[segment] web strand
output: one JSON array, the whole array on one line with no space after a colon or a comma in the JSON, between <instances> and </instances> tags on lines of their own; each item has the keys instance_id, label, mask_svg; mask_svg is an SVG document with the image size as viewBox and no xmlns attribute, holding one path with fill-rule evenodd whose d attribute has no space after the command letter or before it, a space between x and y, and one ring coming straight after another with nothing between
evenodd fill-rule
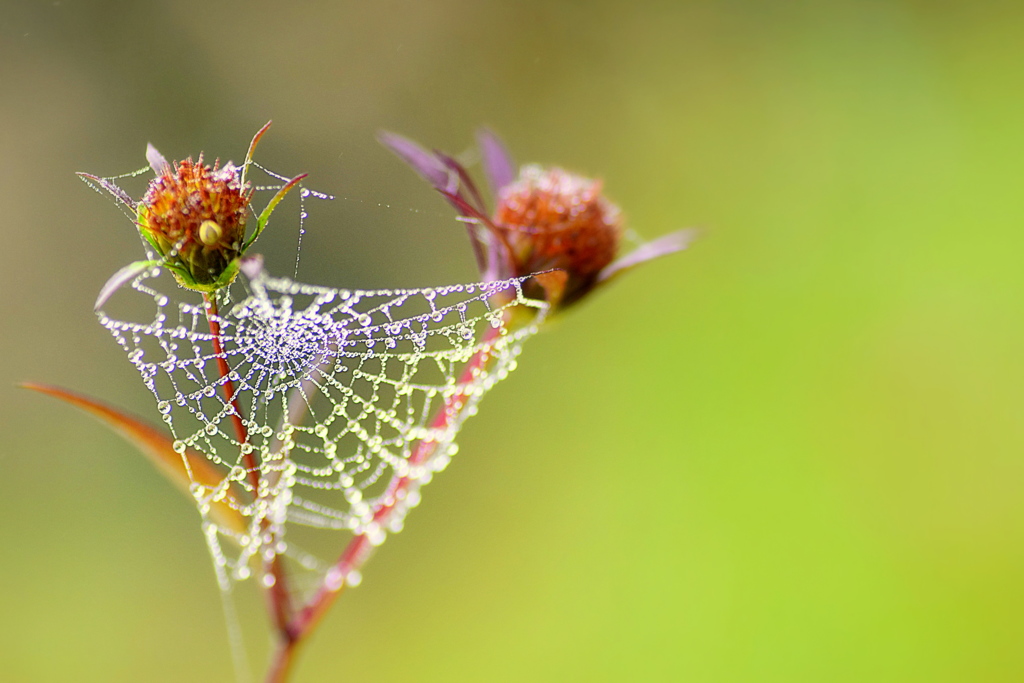
<instances>
[{"instance_id":1,"label":"web strand","mask_svg":"<svg viewBox=\"0 0 1024 683\"><path fill-rule=\"evenodd\" d=\"M175 451L200 453L221 472L219 481L193 481L191 491L203 519L218 575L240 580L265 571L280 556L308 575L294 590L315 590L347 539L363 535L373 547L402 527L406 512L419 501L419 489L457 453L456 437L465 419L475 413L481 397L514 368L524 340L533 335L546 312L546 305L524 295L522 279L425 289L361 291L312 286L258 272L221 293L216 307L172 300L165 293L171 278L157 267L141 275L109 305L137 310L148 300L154 309L120 317L101 311L100 320L123 348L156 399L157 409L173 434ZM241 529L217 523L212 509L226 505L244 522Z\"/></svg>"}]
</instances>

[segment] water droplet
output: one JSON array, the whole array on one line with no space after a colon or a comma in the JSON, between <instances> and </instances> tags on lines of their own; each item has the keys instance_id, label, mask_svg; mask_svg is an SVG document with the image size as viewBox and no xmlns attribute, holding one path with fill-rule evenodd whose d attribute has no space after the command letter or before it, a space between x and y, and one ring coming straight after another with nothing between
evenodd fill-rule
<instances>
[{"instance_id":1,"label":"water droplet","mask_svg":"<svg viewBox=\"0 0 1024 683\"><path fill-rule=\"evenodd\" d=\"M327 572L324 578L324 587L329 591L335 592L341 589L344 585L344 577L341 572L336 566L332 566Z\"/></svg>"},{"instance_id":2,"label":"water droplet","mask_svg":"<svg viewBox=\"0 0 1024 683\"><path fill-rule=\"evenodd\" d=\"M366 535L369 543L373 546L379 546L383 544L386 539L386 532L381 527L375 527L372 529L367 531Z\"/></svg>"},{"instance_id":3,"label":"water droplet","mask_svg":"<svg viewBox=\"0 0 1024 683\"><path fill-rule=\"evenodd\" d=\"M161 414L165 414L165 415L171 411L171 404L167 401L160 401L157 405L158 410Z\"/></svg>"},{"instance_id":4,"label":"water droplet","mask_svg":"<svg viewBox=\"0 0 1024 683\"><path fill-rule=\"evenodd\" d=\"M213 435L217 432L217 428L215 424L211 423L207 423L204 428L205 432L209 435Z\"/></svg>"},{"instance_id":5,"label":"water droplet","mask_svg":"<svg viewBox=\"0 0 1024 683\"><path fill-rule=\"evenodd\" d=\"M326 436L328 432L328 430L326 426L322 424L319 424L314 428L314 432L317 436L322 438Z\"/></svg>"},{"instance_id":6,"label":"water droplet","mask_svg":"<svg viewBox=\"0 0 1024 683\"><path fill-rule=\"evenodd\" d=\"M186 449L186 445L183 441L179 440L175 440L172 445L172 448L176 453L181 454L185 453Z\"/></svg>"},{"instance_id":7,"label":"water droplet","mask_svg":"<svg viewBox=\"0 0 1024 683\"><path fill-rule=\"evenodd\" d=\"M202 392L204 396L209 397L213 397L215 393L215 389L212 385L208 385L203 388Z\"/></svg>"}]
</instances>

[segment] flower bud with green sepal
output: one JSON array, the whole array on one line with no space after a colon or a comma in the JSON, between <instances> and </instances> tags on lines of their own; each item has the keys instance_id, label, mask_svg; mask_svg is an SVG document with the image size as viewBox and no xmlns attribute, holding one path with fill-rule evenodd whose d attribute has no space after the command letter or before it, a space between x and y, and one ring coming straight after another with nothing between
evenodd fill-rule
<instances>
[{"instance_id":1,"label":"flower bud with green sepal","mask_svg":"<svg viewBox=\"0 0 1024 683\"><path fill-rule=\"evenodd\" d=\"M136 222L140 235L154 252L150 260L135 262L121 269L105 284L96 302L97 309L121 286L152 267L166 267L182 287L209 294L230 285L238 274L243 257L265 228L276 206L307 174L296 176L284 184L256 218L256 227L247 239L246 233L253 188L245 179L257 144L270 125L269 121L252 139L243 165L239 167L229 162L222 166L217 161L212 167L203 163L202 154L196 162L190 158L172 165L150 144L147 150L147 159L156 175L142 199L136 202L110 180L83 173L78 174L86 181L108 192L135 212Z\"/></svg>"},{"instance_id":2,"label":"flower bud with green sepal","mask_svg":"<svg viewBox=\"0 0 1024 683\"><path fill-rule=\"evenodd\" d=\"M164 260L164 265L173 273L180 286L208 293L230 284L238 272L238 260L243 248L248 208L252 195L252 186L242 184L240 169L229 163L222 168L216 163L211 167L190 158L179 162L173 173L151 145L149 155L158 174L137 206L137 223L140 234Z\"/></svg>"}]
</instances>

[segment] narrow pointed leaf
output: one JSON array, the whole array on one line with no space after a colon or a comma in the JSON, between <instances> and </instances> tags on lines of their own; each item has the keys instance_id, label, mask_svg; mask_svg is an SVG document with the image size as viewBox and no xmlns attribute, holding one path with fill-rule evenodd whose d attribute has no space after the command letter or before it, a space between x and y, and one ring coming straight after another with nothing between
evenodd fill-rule
<instances>
[{"instance_id":1,"label":"narrow pointed leaf","mask_svg":"<svg viewBox=\"0 0 1024 683\"><path fill-rule=\"evenodd\" d=\"M426 150L416 143L400 135L380 130L377 135L378 141L407 163L418 174L439 191L453 193L457 190L458 184L457 178L436 155Z\"/></svg>"},{"instance_id":2,"label":"narrow pointed leaf","mask_svg":"<svg viewBox=\"0 0 1024 683\"><path fill-rule=\"evenodd\" d=\"M499 137L491 129L483 128L477 131L477 142L481 151L484 170L488 178L493 195L497 197L500 189L514 181L517 174L515 163L507 148Z\"/></svg>"},{"instance_id":3,"label":"narrow pointed leaf","mask_svg":"<svg viewBox=\"0 0 1024 683\"><path fill-rule=\"evenodd\" d=\"M21 383L22 387L58 398L96 417L134 446L173 484L191 498L190 487L193 482L212 488L220 486L224 477L199 453L191 449L182 454L176 453L172 447L173 440L163 431L127 413L92 398L58 387L33 383ZM240 534L246 531L246 522L237 510L238 500L235 491L229 490L224 499L211 504L210 513L217 524Z\"/></svg>"},{"instance_id":4,"label":"narrow pointed leaf","mask_svg":"<svg viewBox=\"0 0 1024 683\"><path fill-rule=\"evenodd\" d=\"M247 151L240 178L240 184L243 189L245 186L246 175L249 167L256 147L261 138L272 124L272 121L268 121L254 136Z\"/></svg>"},{"instance_id":5,"label":"narrow pointed leaf","mask_svg":"<svg viewBox=\"0 0 1024 683\"><path fill-rule=\"evenodd\" d=\"M458 187L458 195L464 198L468 203L471 199L476 208L482 213L486 213L486 207L480 194L475 184L470 177L464 166L453 158L439 151L434 150L435 156L451 171L457 175ZM469 194L468 199L464 196L463 188L467 190Z\"/></svg>"},{"instance_id":6,"label":"narrow pointed leaf","mask_svg":"<svg viewBox=\"0 0 1024 683\"><path fill-rule=\"evenodd\" d=\"M120 269L105 283L100 292L94 305L94 310L98 310L108 301L112 294L125 284L150 268L159 265L158 261L150 260L134 262Z\"/></svg>"},{"instance_id":7,"label":"narrow pointed leaf","mask_svg":"<svg viewBox=\"0 0 1024 683\"><path fill-rule=\"evenodd\" d=\"M147 146L146 158L157 177L171 174L172 170L171 166L164 156L150 142Z\"/></svg>"},{"instance_id":8,"label":"narrow pointed leaf","mask_svg":"<svg viewBox=\"0 0 1024 683\"><path fill-rule=\"evenodd\" d=\"M699 233L693 229L683 229L668 234L662 237L642 245L630 253L612 263L602 270L598 277L597 282L606 282L621 273L639 264L665 255L683 250L689 246Z\"/></svg>"},{"instance_id":9,"label":"narrow pointed leaf","mask_svg":"<svg viewBox=\"0 0 1024 683\"><path fill-rule=\"evenodd\" d=\"M274 196L257 219L257 225L253 234L246 242L242 250L243 252L251 246L256 240L267 224L273 211L282 199L302 180L308 176L308 174L300 174L287 182Z\"/></svg>"},{"instance_id":10,"label":"narrow pointed leaf","mask_svg":"<svg viewBox=\"0 0 1024 683\"><path fill-rule=\"evenodd\" d=\"M464 217L458 220L466 224L467 233L469 237L478 269L483 272L487 265L488 256L487 245L491 235L488 230L492 228L489 218L475 209L460 196L441 190L437 191Z\"/></svg>"}]
</instances>

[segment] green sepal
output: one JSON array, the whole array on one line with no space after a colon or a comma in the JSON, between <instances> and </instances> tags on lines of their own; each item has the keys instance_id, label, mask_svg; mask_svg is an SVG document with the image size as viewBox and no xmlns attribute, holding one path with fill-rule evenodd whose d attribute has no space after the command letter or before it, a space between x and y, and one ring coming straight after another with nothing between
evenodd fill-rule
<instances>
[{"instance_id":1,"label":"green sepal","mask_svg":"<svg viewBox=\"0 0 1024 683\"><path fill-rule=\"evenodd\" d=\"M136 222L140 235L153 249L156 253L160 254L161 250L157 242L148 228L148 221L144 214L145 206L140 203L136 215L137 219Z\"/></svg>"},{"instance_id":2,"label":"green sepal","mask_svg":"<svg viewBox=\"0 0 1024 683\"><path fill-rule=\"evenodd\" d=\"M185 288L204 293L211 293L228 286L233 282L239 272L241 259L240 257L230 262L224 269L213 283L198 283L183 265L169 262L161 264L171 271L179 285Z\"/></svg>"},{"instance_id":3,"label":"green sepal","mask_svg":"<svg viewBox=\"0 0 1024 683\"><path fill-rule=\"evenodd\" d=\"M266 226L274 209L290 190L309 174L301 174L288 181L274 196L261 213L257 219L257 224L253 234L249 239L245 241L239 253L243 254L255 241Z\"/></svg>"}]
</instances>

